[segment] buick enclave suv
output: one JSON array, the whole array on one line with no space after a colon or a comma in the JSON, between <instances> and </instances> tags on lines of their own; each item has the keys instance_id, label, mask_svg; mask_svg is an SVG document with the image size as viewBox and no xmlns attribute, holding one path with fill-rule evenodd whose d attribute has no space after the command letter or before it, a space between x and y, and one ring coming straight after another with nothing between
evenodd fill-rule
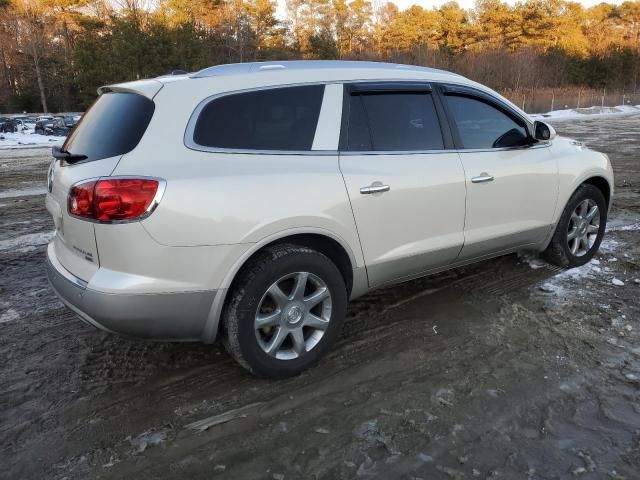
<instances>
[{"instance_id":1,"label":"buick enclave suv","mask_svg":"<svg viewBox=\"0 0 640 480\"><path fill-rule=\"evenodd\" d=\"M63 301L88 323L108 331L145 339L213 342L219 337L236 360L258 376L282 377L295 374L316 363L338 337L349 301L372 289L519 250L537 250L557 265L573 267L589 262L600 245L612 196L613 176L608 157L571 140L556 136L552 127L530 119L523 111L490 89L458 75L430 68L367 62L299 61L222 65L191 73L101 87L99 96L61 148L54 148L46 201L57 230L47 252L50 283Z\"/></svg>"}]
</instances>

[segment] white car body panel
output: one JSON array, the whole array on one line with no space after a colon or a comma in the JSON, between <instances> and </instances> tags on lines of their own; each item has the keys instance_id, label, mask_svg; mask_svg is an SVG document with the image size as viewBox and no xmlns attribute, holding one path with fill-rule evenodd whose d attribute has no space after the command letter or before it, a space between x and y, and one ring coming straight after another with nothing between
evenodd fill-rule
<instances>
[{"instance_id":1,"label":"white car body panel","mask_svg":"<svg viewBox=\"0 0 640 480\"><path fill-rule=\"evenodd\" d=\"M548 146L488 151L459 151L466 174L467 197L464 247L460 255L461 259L478 257L492 252L516 247L535 246L545 239L551 227L558 195L558 174L557 159L550 152ZM486 173L495 179L485 183L473 183L472 179Z\"/></svg>"},{"instance_id":2,"label":"white car body panel","mask_svg":"<svg viewBox=\"0 0 640 480\"><path fill-rule=\"evenodd\" d=\"M365 62L269 62L214 67L190 76L164 77L103 87L100 91L138 93L154 101L154 114L137 147L121 156L52 169L52 192L47 195L47 207L56 221L57 234L48 250L50 277L61 298L88 322L107 330L150 338L214 341L226 295L241 269L255 252L275 241L294 235L311 235L332 240L347 254L352 270L351 298L381 285L396 282L525 247L540 251L546 246L567 201L580 184L597 176L613 190L613 174L607 157L561 137L531 148L478 151L449 149L437 152L395 152L339 153L344 84L358 82L427 82L468 86L487 93L527 119L520 109L488 88L455 74L431 69ZM309 84L326 85L311 151L299 152L272 152L201 148L191 143L191 128L199 108L212 97L250 90ZM156 177L166 181L166 189L157 207L149 217L133 223L103 225L69 216L66 203L70 187L78 181L111 175ZM376 182L390 185L390 191L373 195L360 195L360 188ZM470 180L484 172L494 177L492 182L477 184Z\"/></svg>"},{"instance_id":3,"label":"white car body panel","mask_svg":"<svg viewBox=\"0 0 640 480\"><path fill-rule=\"evenodd\" d=\"M370 286L377 286L452 263L457 257L464 242L465 194L465 178L461 162L456 152L443 151L438 153L410 154L347 154L341 155L341 167L355 216L369 276ZM359 189L376 183L388 185L391 191L377 194L362 195Z\"/></svg>"},{"instance_id":4,"label":"white car body panel","mask_svg":"<svg viewBox=\"0 0 640 480\"><path fill-rule=\"evenodd\" d=\"M48 210L54 219L56 233L53 244L60 263L66 268L81 279L87 281L99 270L99 256L97 248L93 223L70 216L67 207L67 199L70 188L76 183L97 177L110 175L117 164L120 157L113 157L96 162L89 162L61 167L59 162L51 164L49 175L49 184L51 191L47 193L45 202Z\"/></svg>"}]
</instances>

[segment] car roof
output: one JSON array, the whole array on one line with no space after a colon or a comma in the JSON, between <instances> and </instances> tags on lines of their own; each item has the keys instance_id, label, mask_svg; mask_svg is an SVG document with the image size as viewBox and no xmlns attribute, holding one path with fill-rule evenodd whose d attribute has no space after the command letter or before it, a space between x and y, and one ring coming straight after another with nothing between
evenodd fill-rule
<instances>
[{"instance_id":1,"label":"car roof","mask_svg":"<svg viewBox=\"0 0 640 480\"><path fill-rule=\"evenodd\" d=\"M456 83L475 83L462 76L454 73L429 67L369 61L313 60L294 60L292 61L276 61L223 64L209 67L194 73L166 75L154 78L104 86L98 89L99 94L111 91L116 91L140 93L150 98L154 97L164 84L189 81L216 81L240 75L246 79L255 79L256 84L263 84L266 76L273 85L312 82L335 81L384 80L456 81Z\"/></svg>"},{"instance_id":2,"label":"car roof","mask_svg":"<svg viewBox=\"0 0 640 480\"><path fill-rule=\"evenodd\" d=\"M319 83L369 81L408 81L431 82L449 82L460 85L470 86L498 97L526 118L526 113L508 100L487 87L458 74L430 67L370 61L314 60L294 60L292 61L274 61L225 64L209 67L194 73L181 73L101 87L97 90L99 94L112 91L128 92L141 94L151 99L165 86L171 85L179 89L186 83L198 82L198 87L194 88L186 87L195 92L219 92L237 90L238 85L242 84L244 89L249 88L310 83Z\"/></svg>"}]
</instances>

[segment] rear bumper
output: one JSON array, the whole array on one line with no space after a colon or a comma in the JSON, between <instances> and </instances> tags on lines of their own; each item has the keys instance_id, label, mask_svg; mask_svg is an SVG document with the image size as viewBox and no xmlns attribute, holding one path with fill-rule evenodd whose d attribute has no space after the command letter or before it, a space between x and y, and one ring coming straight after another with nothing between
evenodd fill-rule
<instances>
[{"instance_id":1,"label":"rear bumper","mask_svg":"<svg viewBox=\"0 0 640 480\"><path fill-rule=\"evenodd\" d=\"M90 288L87 283L76 277L64 268L56 258L52 243L47 250L47 260L46 265L48 279L55 292L64 304L76 313L87 323L103 330L131 337L155 340L200 341L212 304L217 292L213 290L206 291L144 294L112 293L99 292Z\"/></svg>"}]
</instances>

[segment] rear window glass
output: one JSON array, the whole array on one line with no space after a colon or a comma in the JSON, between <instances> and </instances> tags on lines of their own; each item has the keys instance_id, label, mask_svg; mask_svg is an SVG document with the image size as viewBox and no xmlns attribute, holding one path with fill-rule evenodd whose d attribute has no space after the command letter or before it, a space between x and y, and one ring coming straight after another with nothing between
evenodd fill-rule
<instances>
[{"instance_id":1,"label":"rear window glass","mask_svg":"<svg viewBox=\"0 0 640 480\"><path fill-rule=\"evenodd\" d=\"M113 92L101 95L87 111L64 143L63 149L73 154L87 155L88 160L97 160L122 155L134 149L142 137L152 117L155 107L154 102L140 94Z\"/></svg>"},{"instance_id":2,"label":"rear window glass","mask_svg":"<svg viewBox=\"0 0 640 480\"><path fill-rule=\"evenodd\" d=\"M223 96L212 101L203 108L197 120L194 132L194 142L198 145L215 148L264 150L302 151L311 150L318 120L324 89L323 85L288 87L248 92Z\"/></svg>"},{"instance_id":3,"label":"rear window glass","mask_svg":"<svg viewBox=\"0 0 640 480\"><path fill-rule=\"evenodd\" d=\"M365 94L351 95L350 100L347 147L351 151L406 151L439 150L445 148L439 122L431 94L425 93L395 92L380 94Z\"/></svg>"}]
</instances>

